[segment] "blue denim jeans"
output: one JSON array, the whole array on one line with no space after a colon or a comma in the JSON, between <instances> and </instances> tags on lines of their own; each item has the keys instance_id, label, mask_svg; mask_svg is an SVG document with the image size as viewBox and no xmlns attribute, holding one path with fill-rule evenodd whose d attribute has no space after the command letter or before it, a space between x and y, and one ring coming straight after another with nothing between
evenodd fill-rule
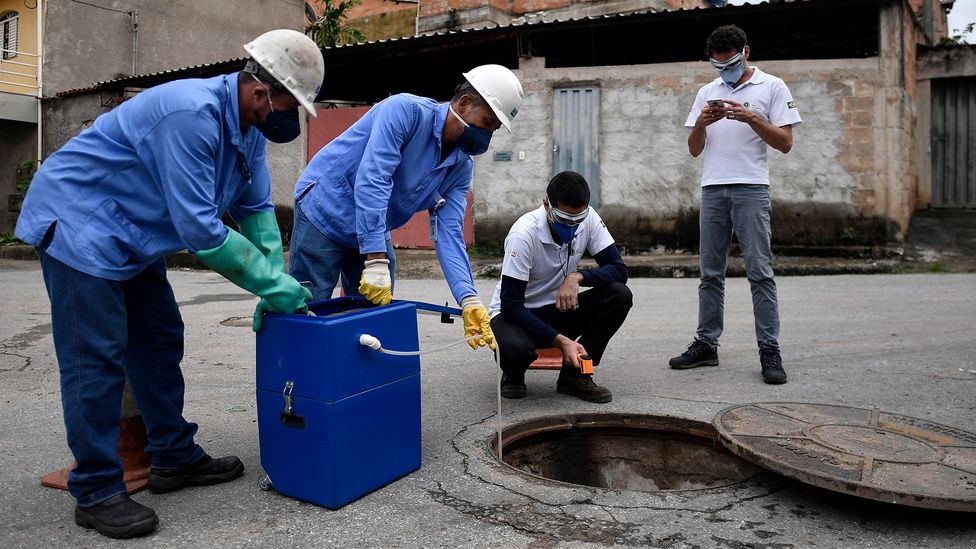
<instances>
[{"instance_id":1,"label":"blue denim jeans","mask_svg":"<svg viewBox=\"0 0 976 549\"><path fill-rule=\"evenodd\" d=\"M770 216L771 202L769 185L708 185L702 189L700 221L700 262L701 280L699 288L699 318L697 339L714 346L723 332L725 276L733 232L737 237L745 263L747 277L751 288L757 342L760 348L778 349L778 340L780 327L776 287L772 265Z\"/></svg>"},{"instance_id":2,"label":"blue denim jeans","mask_svg":"<svg viewBox=\"0 0 976 549\"><path fill-rule=\"evenodd\" d=\"M132 279L119 282L87 275L64 264L38 250L51 307L54 342L60 371L61 395L68 444L77 464L68 476L68 489L81 506L92 505L125 491L122 462L117 454L123 386L128 381L147 429L148 447L152 467L177 468L191 464L205 453L193 440L198 425L186 421L182 414L184 399L184 381L180 366L183 355L183 323L166 272L164 259L158 260Z\"/></svg>"},{"instance_id":3,"label":"blue denim jeans","mask_svg":"<svg viewBox=\"0 0 976 549\"><path fill-rule=\"evenodd\" d=\"M290 248L289 274L311 290L314 300L330 299L341 274L343 293L348 296L360 296L358 289L361 276L364 269L365 255L359 253L358 249L345 246L336 242L318 230L308 219L299 204L295 205L295 215ZM395 272L396 260L392 241L388 236L386 242L391 280L395 282Z\"/></svg>"}]
</instances>

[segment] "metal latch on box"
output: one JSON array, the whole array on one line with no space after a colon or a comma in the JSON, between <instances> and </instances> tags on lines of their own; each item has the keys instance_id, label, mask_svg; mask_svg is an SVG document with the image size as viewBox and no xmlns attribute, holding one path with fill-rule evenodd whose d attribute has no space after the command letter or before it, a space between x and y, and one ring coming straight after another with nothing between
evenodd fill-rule
<instances>
[{"instance_id":1,"label":"metal latch on box","mask_svg":"<svg viewBox=\"0 0 976 549\"><path fill-rule=\"evenodd\" d=\"M293 393L294 385L294 381L287 381L282 392L284 403L284 408L280 415L280 419L282 424L288 427L303 429L305 425L304 417L298 416L293 413L294 407Z\"/></svg>"}]
</instances>

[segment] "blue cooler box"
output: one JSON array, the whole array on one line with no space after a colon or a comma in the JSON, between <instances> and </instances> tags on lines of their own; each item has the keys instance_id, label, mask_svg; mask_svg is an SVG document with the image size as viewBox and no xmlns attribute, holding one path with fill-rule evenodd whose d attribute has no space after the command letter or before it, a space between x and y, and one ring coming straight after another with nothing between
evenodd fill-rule
<instances>
[{"instance_id":1,"label":"blue cooler box","mask_svg":"<svg viewBox=\"0 0 976 549\"><path fill-rule=\"evenodd\" d=\"M257 402L261 463L277 492L334 510L413 471L421 466L420 357L387 355L360 345L360 334L376 336L387 349L414 350L419 348L415 305L400 302L377 308L360 297L343 297L309 304L316 316L268 314L257 337Z\"/></svg>"}]
</instances>

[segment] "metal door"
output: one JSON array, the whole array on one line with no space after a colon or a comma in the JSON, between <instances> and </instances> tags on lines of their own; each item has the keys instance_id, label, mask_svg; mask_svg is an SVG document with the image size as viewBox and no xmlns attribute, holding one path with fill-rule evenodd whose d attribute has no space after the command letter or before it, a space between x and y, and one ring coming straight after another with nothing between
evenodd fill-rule
<instances>
[{"instance_id":1,"label":"metal door","mask_svg":"<svg viewBox=\"0 0 976 549\"><path fill-rule=\"evenodd\" d=\"M935 79L931 81L932 113L931 151L932 171L932 206L938 208L976 208L976 77Z\"/></svg>"},{"instance_id":2,"label":"metal door","mask_svg":"<svg viewBox=\"0 0 976 549\"><path fill-rule=\"evenodd\" d=\"M600 87L592 86L584 87L560 88L554 89L553 171L553 175L568 170L576 171L585 177L591 189L591 205L597 208L599 204L599 143L600 121L599 117L600 99Z\"/></svg>"}]
</instances>

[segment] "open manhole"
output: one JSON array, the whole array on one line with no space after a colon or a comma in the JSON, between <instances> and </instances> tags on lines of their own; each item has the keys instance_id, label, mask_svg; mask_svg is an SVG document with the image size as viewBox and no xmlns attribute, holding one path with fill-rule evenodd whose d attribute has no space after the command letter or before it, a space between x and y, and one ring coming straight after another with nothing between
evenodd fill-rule
<instances>
[{"instance_id":1,"label":"open manhole","mask_svg":"<svg viewBox=\"0 0 976 549\"><path fill-rule=\"evenodd\" d=\"M502 456L504 463L527 474L544 479L608 489L646 491L714 489L743 481L759 473L761 469L731 453L718 443L715 430L711 424L673 417L624 414L581 414L540 418L511 426L502 431ZM493 455L498 456L496 435L489 441Z\"/></svg>"},{"instance_id":2,"label":"open manhole","mask_svg":"<svg viewBox=\"0 0 976 549\"><path fill-rule=\"evenodd\" d=\"M720 412L711 424L665 416L621 414L585 414L547 417L512 425L501 432L503 462L525 473L549 480L603 488L643 491L711 489L738 483L765 469L817 487L863 498L920 508L976 512L976 433L901 414L837 405L789 402L768 402L732 406ZM497 437L489 439L493 455L498 456Z\"/></svg>"}]
</instances>

